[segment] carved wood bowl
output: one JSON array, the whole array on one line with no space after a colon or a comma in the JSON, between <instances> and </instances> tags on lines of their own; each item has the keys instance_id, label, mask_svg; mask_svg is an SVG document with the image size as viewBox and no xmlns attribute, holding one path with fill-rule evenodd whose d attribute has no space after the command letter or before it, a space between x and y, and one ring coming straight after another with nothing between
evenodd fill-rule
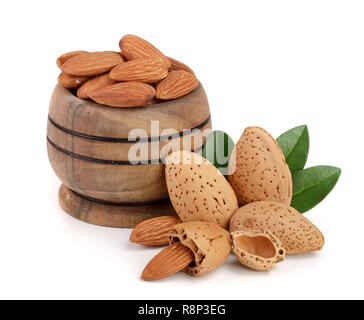
<instances>
[{"instance_id":1,"label":"carved wood bowl","mask_svg":"<svg viewBox=\"0 0 364 320\"><path fill-rule=\"evenodd\" d=\"M181 98L144 107L126 108L113 108L77 98L72 92L57 85L53 93L50 104L47 131L47 144L49 159L54 171L63 183L59 195L61 205L65 211L77 218L95 224L116 227L132 227L143 220L160 215L174 215L175 211L170 203L165 181L163 158L168 146L174 145L178 148L197 152L201 151L205 138L201 132L212 127L207 97L203 88L200 84L193 92ZM137 141L129 141L129 133L137 128L142 134ZM182 136L182 131L191 129L191 134ZM191 139L191 143L181 143ZM133 152L140 147L141 152ZM142 160L136 165L137 160ZM159 155L159 151L165 152Z\"/></svg>"}]
</instances>

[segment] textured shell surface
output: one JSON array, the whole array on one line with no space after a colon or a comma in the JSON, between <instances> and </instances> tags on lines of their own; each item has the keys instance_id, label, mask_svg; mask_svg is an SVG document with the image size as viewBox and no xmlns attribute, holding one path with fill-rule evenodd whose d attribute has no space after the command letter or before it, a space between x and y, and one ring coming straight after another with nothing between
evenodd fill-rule
<instances>
[{"instance_id":1,"label":"textured shell surface","mask_svg":"<svg viewBox=\"0 0 364 320\"><path fill-rule=\"evenodd\" d=\"M295 209L284 204L271 201L261 201L248 204L240 208L232 217L230 223L230 232L244 230L269 229L281 242L286 250L286 254L298 254L320 250L324 247L324 238L320 230L311 222Z\"/></svg>"},{"instance_id":2,"label":"textured shell surface","mask_svg":"<svg viewBox=\"0 0 364 320\"><path fill-rule=\"evenodd\" d=\"M240 205L252 202L259 201L268 200L280 202L288 205L291 203L293 186L291 173L287 164L283 153L273 137L269 133L263 129L258 127L247 127L236 145L231 157L236 157L231 162L235 167L235 171L229 176L229 180L237 196Z\"/></svg>"},{"instance_id":3,"label":"textured shell surface","mask_svg":"<svg viewBox=\"0 0 364 320\"><path fill-rule=\"evenodd\" d=\"M224 228L228 228L229 221L231 217L238 208L238 204L236 196L232 188L225 178L215 166L198 154L185 151L178 151L173 153L166 158L166 167L165 169L167 186L171 201L178 215L183 222L192 221L201 221L218 223Z\"/></svg>"},{"instance_id":4,"label":"textured shell surface","mask_svg":"<svg viewBox=\"0 0 364 320\"><path fill-rule=\"evenodd\" d=\"M180 241L184 245L191 249L193 251L195 258L195 262L191 265L187 267L184 271L193 276L199 276L207 273L213 270L223 263L227 258L231 250L231 241L230 234L218 224L207 222L194 221L196 222L186 222L173 226L170 235L170 242L172 243Z\"/></svg>"},{"instance_id":5,"label":"textured shell surface","mask_svg":"<svg viewBox=\"0 0 364 320\"><path fill-rule=\"evenodd\" d=\"M233 244L232 249L234 254L242 265L253 270L260 271L267 271L273 269L276 263L282 262L285 258L285 249L279 239L270 231L266 229L267 230L245 230L232 232L231 235Z\"/></svg>"}]
</instances>

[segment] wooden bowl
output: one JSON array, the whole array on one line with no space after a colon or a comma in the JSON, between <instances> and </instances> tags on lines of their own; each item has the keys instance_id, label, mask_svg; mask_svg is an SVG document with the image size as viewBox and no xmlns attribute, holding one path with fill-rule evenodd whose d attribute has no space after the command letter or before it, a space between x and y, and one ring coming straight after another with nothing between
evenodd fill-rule
<instances>
[{"instance_id":1,"label":"wooden bowl","mask_svg":"<svg viewBox=\"0 0 364 320\"><path fill-rule=\"evenodd\" d=\"M114 108L79 99L68 90L57 85L51 98L47 130L47 143L49 159L54 171L63 183L60 192L60 203L68 213L82 220L96 224L118 227L132 227L146 218L159 215L176 214L169 201L164 174L164 165L158 151L163 150L163 146L175 144L178 148L197 152L201 150L206 137L200 133L212 125L207 97L203 88L200 84L193 92L179 99L144 107L128 108ZM129 133L136 128L144 132L136 146L136 141L128 141ZM138 146L144 147L148 145L147 151L140 154L131 151ZM193 133L182 138L182 132L190 128ZM192 144L183 145L182 140L192 137ZM143 161L138 164L132 164L139 158ZM155 121L159 121L158 127ZM166 129L174 129L173 132Z\"/></svg>"}]
</instances>

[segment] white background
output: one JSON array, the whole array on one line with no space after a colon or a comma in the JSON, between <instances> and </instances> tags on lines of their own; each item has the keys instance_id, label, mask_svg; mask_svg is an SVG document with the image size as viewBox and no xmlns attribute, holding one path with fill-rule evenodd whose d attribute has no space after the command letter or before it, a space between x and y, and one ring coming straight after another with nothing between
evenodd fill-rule
<instances>
[{"instance_id":1,"label":"white background","mask_svg":"<svg viewBox=\"0 0 364 320\"><path fill-rule=\"evenodd\" d=\"M330 298L364 298L363 211L363 155L364 61L364 1L210 1L63 1L59 2L49 1L1 1L0 8L1 157L0 278L0 298L31 298L206 299L302 298L307 299ZM154 282L143 282L139 277L146 263L159 250L142 247L128 243L130 230L103 228L80 222L64 213L58 205L57 195L60 182L49 165L46 150L46 126L49 100L59 72L55 64L56 56L71 50L118 50L118 40L126 33L136 34L147 39L168 55L177 58L192 67L205 87L209 98L214 128L227 131L236 141L246 126L259 124L276 137L284 131L298 125L308 124L312 143L307 166L324 164L341 167L343 172L338 185L325 201L305 215L322 230L327 242L322 252L288 258L271 272L257 273L241 267L232 255L223 266L206 276L194 278L182 273Z\"/></svg>"}]
</instances>

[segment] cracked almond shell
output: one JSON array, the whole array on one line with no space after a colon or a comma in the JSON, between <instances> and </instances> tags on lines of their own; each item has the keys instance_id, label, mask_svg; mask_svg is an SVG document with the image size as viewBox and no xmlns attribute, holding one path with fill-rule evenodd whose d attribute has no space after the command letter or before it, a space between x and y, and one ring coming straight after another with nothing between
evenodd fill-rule
<instances>
[{"instance_id":1,"label":"cracked almond shell","mask_svg":"<svg viewBox=\"0 0 364 320\"><path fill-rule=\"evenodd\" d=\"M214 223L196 221L194 222L189 222L183 223L173 226L170 232L170 243L180 242L187 247L191 249L194 254L194 263L183 270L190 275L195 276L203 275L213 270L223 263L227 258L231 250L231 241L229 232L218 225Z\"/></svg>"},{"instance_id":2,"label":"cracked almond shell","mask_svg":"<svg viewBox=\"0 0 364 320\"><path fill-rule=\"evenodd\" d=\"M229 221L231 217L238 208L238 204L235 193L230 185L217 168L204 158L197 154L187 151L178 151L173 153L166 158L166 162L165 173L168 190L171 201L178 215L183 222L194 221L201 221L218 223L224 228L228 228Z\"/></svg>"},{"instance_id":3,"label":"cracked almond shell","mask_svg":"<svg viewBox=\"0 0 364 320\"><path fill-rule=\"evenodd\" d=\"M232 249L234 254L242 265L253 270L260 271L267 271L273 269L276 263L282 262L285 258L285 250L280 240L268 230L244 230L240 231L235 231L231 233L232 240L233 244Z\"/></svg>"},{"instance_id":4,"label":"cracked almond shell","mask_svg":"<svg viewBox=\"0 0 364 320\"><path fill-rule=\"evenodd\" d=\"M240 208L232 217L230 223L230 232L247 230L266 229L270 230L282 243L286 250L286 254L300 254L313 251L321 250L324 245L324 237L318 228L295 209L287 205L271 201L261 201L248 204Z\"/></svg>"},{"instance_id":5,"label":"cracked almond shell","mask_svg":"<svg viewBox=\"0 0 364 320\"><path fill-rule=\"evenodd\" d=\"M263 129L258 127L247 127L238 142L232 155L236 159L232 159L231 164L235 164L235 172L229 175L229 181L237 196L240 206L251 202L260 201L275 201L290 205L292 197L292 188L293 186L291 173L285 159L283 152L273 137Z\"/></svg>"}]
</instances>

